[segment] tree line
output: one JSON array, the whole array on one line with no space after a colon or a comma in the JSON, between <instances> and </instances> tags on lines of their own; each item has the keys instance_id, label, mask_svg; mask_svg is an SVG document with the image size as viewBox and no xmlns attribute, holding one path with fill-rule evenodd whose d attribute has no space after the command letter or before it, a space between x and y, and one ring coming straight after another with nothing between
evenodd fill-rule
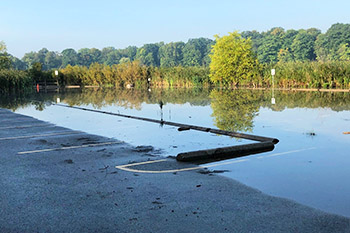
<instances>
[{"instance_id":1,"label":"tree line","mask_svg":"<svg viewBox=\"0 0 350 233\"><path fill-rule=\"evenodd\" d=\"M31 52L27 53L20 59L8 54L9 59L15 69L23 70L29 68L35 63L41 63L44 70L63 68L69 65L73 66L76 65L89 67L92 63L98 63L108 65L121 64L130 61L139 60L143 65L159 67L188 66L209 66L210 62L210 57L208 56L215 41L207 38L189 39L187 43L181 42L161 43L146 44L141 47L132 46L122 49L117 49L113 47L106 47L101 50L94 48L83 48L77 51L71 48L66 49L61 52L48 51L45 47L37 52ZM292 29L286 30L280 27L277 27L265 32L251 31L245 31L241 33L242 37L246 39L250 38L252 42L252 50L257 56L260 63L270 63L300 61L350 61L350 24L344 24L338 23L331 26L325 33L321 33L321 30L315 28L296 30Z\"/></svg>"},{"instance_id":2,"label":"tree line","mask_svg":"<svg viewBox=\"0 0 350 233\"><path fill-rule=\"evenodd\" d=\"M163 42L151 44L146 44L141 47L132 46L122 49L117 49L113 47L106 47L101 50L94 48L83 48L77 51L71 48L66 49L61 52L48 51L45 47L37 52L30 52L25 54L21 60L10 55L10 59L15 69L27 69L36 63L41 63L43 67L43 70L47 70L60 68L64 68L69 65L76 66L74 65L89 67L91 64L96 63L102 64L110 66L117 64L121 64L138 60L142 65L158 67L167 67L182 66L186 67L193 66L208 66L210 62L208 54L210 54L211 46L214 42L213 40L204 38L198 38L194 39L190 39L187 43L181 42L172 42L167 44Z\"/></svg>"},{"instance_id":3,"label":"tree line","mask_svg":"<svg viewBox=\"0 0 350 233\"><path fill-rule=\"evenodd\" d=\"M323 34L319 29L311 28L306 30L302 29L297 31L292 29L286 31L280 27L273 28L269 31L260 33L256 31L246 31L242 33L242 38L251 38L253 46L253 50L257 55L259 62L264 63L289 62L294 61L350 61L350 24L344 24L338 23L333 25Z\"/></svg>"}]
</instances>

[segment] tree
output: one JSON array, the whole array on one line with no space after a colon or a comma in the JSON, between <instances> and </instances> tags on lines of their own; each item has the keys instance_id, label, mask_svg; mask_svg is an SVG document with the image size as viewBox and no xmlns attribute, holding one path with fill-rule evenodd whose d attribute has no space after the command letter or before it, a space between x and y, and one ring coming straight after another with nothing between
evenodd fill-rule
<instances>
[{"instance_id":1,"label":"tree","mask_svg":"<svg viewBox=\"0 0 350 233\"><path fill-rule=\"evenodd\" d=\"M123 57L119 60L119 64L122 64L132 62L129 60L131 59L127 57Z\"/></svg>"},{"instance_id":2,"label":"tree","mask_svg":"<svg viewBox=\"0 0 350 233\"><path fill-rule=\"evenodd\" d=\"M42 64L43 65L42 68L44 70L48 69L47 68L45 64L45 58L47 54L49 51L48 49L44 48L43 48L40 50L36 53L35 52L34 62L38 62Z\"/></svg>"},{"instance_id":3,"label":"tree","mask_svg":"<svg viewBox=\"0 0 350 233\"><path fill-rule=\"evenodd\" d=\"M315 44L315 48L317 57L317 60L323 61L328 60L335 60L339 59L339 54L337 54L341 46L342 45L347 43L350 44L350 24L342 24L338 23L333 25L329 28L325 34L322 34L318 36Z\"/></svg>"},{"instance_id":4,"label":"tree","mask_svg":"<svg viewBox=\"0 0 350 233\"><path fill-rule=\"evenodd\" d=\"M32 78L36 81L41 81L43 77L42 67L42 63L38 62L34 62L29 70L29 73Z\"/></svg>"},{"instance_id":5,"label":"tree","mask_svg":"<svg viewBox=\"0 0 350 233\"><path fill-rule=\"evenodd\" d=\"M308 33L308 32L304 30L300 30L293 41L292 45L291 46L292 52L293 50L294 59L298 61L307 61L314 60L316 59L316 55L314 50L315 42L317 35L316 33Z\"/></svg>"},{"instance_id":6,"label":"tree","mask_svg":"<svg viewBox=\"0 0 350 233\"><path fill-rule=\"evenodd\" d=\"M161 67L171 67L178 66L182 63L183 53L183 49L185 45L183 42L174 42L176 43L171 42L171 43L163 45L163 46L159 48L159 52L160 64Z\"/></svg>"},{"instance_id":7,"label":"tree","mask_svg":"<svg viewBox=\"0 0 350 233\"><path fill-rule=\"evenodd\" d=\"M36 53L32 51L33 52L25 53L24 55L22 59L21 59L26 65L26 67L27 69L31 67L35 62L35 55Z\"/></svg>"},{"instance_id":8,"label":"tree","mask_svg":"<svg viewBox=\"0 0 350 233\"><path fill-rule=\"evenodd\" d=\"M11 60L12 66L15 70L25 70L27 67L26 63L16 57L15 57L11 55L9 55L9 59Z\"/></svg>"},{"instance_id":9,"label":"tree","mask_svg":"<svg viewBox=\"0 0 350 233\"><path fill-rule=\"evenodd\" d=\"M344 61L350 61L350 48L349 44L345 43L347 44L342 44L339 49L338 51L339 59L339 60Z\"/></svg>"},{"instance_id":10,"label":"tree","mask_svg":"<svg viewBox=\"0 0 350 233\"><path fill-rule=\"evenodd\" d=\"M137 53L137 47L135 46L128 46L127 48L119 50L122 56L125 57L129 58L131 62L135 60L135 57Z\"/></svg>"},{"instance_id":11,"label":"tree","mask_svg":"<svg viewBox=\"0 0 350 233\"><path fill-rule=\"evenodd\" d=\"M264 36L257 31L255 30L251 31L245 31L241 33L242 37L246 39L250 38L252 41L252 47L254 52L257 53L258 47L260 47L262 43L262 40Z\"/></svg>"},{"instance_id":12,"label":"tree","mask_svg":"<svg viewBox=\"0 0 350 233\"><path fill-rule=\"evenodd\" d=\"M9 58L9 54L7 53L7 49L6 44L2 41L0 41L0 70L3 69L9 69L11 66L11 60Z\"/></svg>"},{"instance_id":13,"label":"tree","mask_svg":"<svg viewBox=\"0 0 350 233\"><path fill-rule=\"evenodd\" d=\"M291 29L292 30L287 30L283 36L282 39L282 46L283 50L289 49L287 50L291 51L291 46L295 38L298 34L298 31Z\"/></svg>"},{"instance_id":14,"label":"tree","mask_svg":"<svg viewBox=\"0 0 350 233\"><path fill-rule=\"evenodd\" d=\"M78 64L78 56L77 52L73 49L71 48L67 48L69 49L66 49L61 52L62 56L62 66L63 68L67 66L68 65L74 66Z\"/></svg>"},{"instance_id":15,"label":"tree","mask_svg":"<svg viewBox=\"0 0 350 233\"><path fill-rule=\"evenodd\" d=\"M62 60L61 56L54 52L53 51L49 51L46 55L44 61L44 65L47 71L48 70L55 69L59 68L62 64Z\"/></svg>"},{"instance_id":16,"label":"tree","mask_svg":"<svg viewBox=\"0 0 350 233\"><path fill-rule=\"evenodd\" d=\"M252 50L252 44L250 39L246 39L242 38L238 32L233 32L226 36L220 37L217 35L215 36L216 40L216 44L212 48L211 60L210 69L210 76L211 80L215 83L232 83L237 85L240 80L249 79L256 75L255 74L256 68L258 64L256 57Z\"/></svg>"},{"instance_id":17,"label":"tree","mask_svg":"<svg viewBox=\"0 0 350 233\"><path fill-rule=\"evenodd\" d=\"M100 62L104 64L107 64L107 59L108 61L109 54L113 53L115 50L115 48L113 47L106 47L101 50L101 55ZM109 65L116 64L114 63L110 64L107 65Z\"/></svg>"},{"instance_id":18,"label":"tree","mask_svg":"<svg viewBox=\"0 0 350 233\"><path fill-rule=\"evenodd\" d=\"M190 39L185 45L183 49L183 56L182 65L185 66L205 66L209 65L210 61L210 59L208 55L209 54L211 50L211 46L213 45L214 41L209 39L203 38L199 38L197 39Z\"/></svg>"},{"instance_id":19,"label":"tree","mask_svg":"<svg viewBox=\"0 0 350 233\"><path fill-rule=\"evenodd\" d=\"M293 56L289 49L290 48L285 48L287 49L281 49L279 52L277 58L278 56L278 62L286 62L293 61Z\"/></svg>"},{"instance_id":20,"label":"tree","mask_svg":"<svg viewBox=\"0 0 350 233\"><path fill-rule=\"evenodd\" d=\"M95 48L90 49L88 48L83 48L78 51L79 62L79 66L80 65L88 67L93 63L101 63L100 59L101 57L101 51Z\"/></svg>"},{"instance_id":21,"label":"tree","mask_svg":"<svg viewBox=\"0 0 350 233\"><path fill-rule=\"evenodd\" d=\"M284 29L279 27L277 28L273 28L269 31L263 34L264 37L262 38L261 43L257 50L257 55L260 62L265 63L276 63L278 58L278 54L279 52L283 47L283 39L285 35Z\"/></svg>"},{"instance_id":22,"label":"tree","mask_svg":"<svg viewBox=\"0 0 350 233\"><path fill-rule=\"evenodd\" d=\"M140 61L141 63L142 64L148 66L159 66L160 64L158 50L159 52L159 47L163 45L164 44L146 44L137 50L136 59Z\"/></svg>"}]
</instances>

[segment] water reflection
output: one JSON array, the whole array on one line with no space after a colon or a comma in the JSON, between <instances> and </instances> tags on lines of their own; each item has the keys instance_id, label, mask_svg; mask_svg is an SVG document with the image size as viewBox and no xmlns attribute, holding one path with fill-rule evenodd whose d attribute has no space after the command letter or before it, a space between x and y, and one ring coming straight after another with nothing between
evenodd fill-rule
<instances>
[{"instance_id":1,"label":"water reflection","mask_svg":"<svg viewBox=\"0 0 350 233\"><path fill-rule=\"evenodd\" d=\"M259 108L263 98L264 97L263 92L255 92L248 90L212 90L210 95L211 101L211 107L213 111L212 116L214 117L215 125L220 129L230 131L241 131L245 132L247 131L251 132L253 128L253 119L258 113Z\"/></svg>"},{"instance_id":2,"label":"water reflection","mask_svg":"<svg viewBox=\"0 0 350 233\"><path fill-rule=\"evenodd\" d=\"M188 103L194 106L211 106L213 119L217 128L230 131L251 132L254 127L254 119L259 113L259 108L264 107L276 111L281 111L288 108L329 108L335 111L350 110L350 92L308 92L286 91L274 91L274 98L277 100L275 104L271 104L271 92L262 90L257 90L239 89L231 90L196 88L190 89L152 89L152 91L137 89L116 89L100 88L96 89L90 88L88 89L68 89L64 90L59 93L30 93L14 96L1 96L0 101L0 107L10 109L14 111L19 108L34 105L36 110L43 111L50 101L56 101L58 97L61 102L74 106L89 105L97 109L100 109L107 106L118 106L128 109L133 109L140 110L143 104L157 104L160 109L160 119L163 120L163 106L170 104L183 104ZM169 109L169 118L171 118L171 109Z\"/></svg>"}]
</instances>

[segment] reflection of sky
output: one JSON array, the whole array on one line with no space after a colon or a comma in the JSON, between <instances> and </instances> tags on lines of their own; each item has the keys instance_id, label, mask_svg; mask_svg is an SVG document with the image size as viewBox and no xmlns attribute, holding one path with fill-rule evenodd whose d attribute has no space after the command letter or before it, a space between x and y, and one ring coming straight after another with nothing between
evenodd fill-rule
<instances>
[{"instance_id":1,"label":"reflection of sky","mask_svg":"<svg viewBox=\"0 0 350 233\"><path fill-rule=\"evenodd\" d=\"M272 135L280 140L274 151L258 155L248 156L248 161L231 165L224 165L215 168L232 171L224 175L240 181L271 195L283 197L329 212L350 216L350 186L348 182L350 178L350 160L349 155L350 135L344 135L343 132L350 131L350 124L347 120L350 116L350 111L335 112L327 108L308 109L302 108L286 109L277 113L267 108L261 108L258 115L254 121L254 133L261 135ZM287 151L291 153L274 156ZM312 131L316 136L309 135Z\"/></svg>"},{"instance_id":2,"label":"reflection of sky","mask_svg":"<svg viewBox=\"0 0 350 233\"><path fill-rule=\"evenodd\" d=\"M330 212L350 216L350 186L348 182L350 178L350 160L349 155L350 135L344 135L343 132L350 131L350 111L335 112L328 108L318 108L314 109L302 108L285 109L281 111L274 111L263 106L254 120L254 134L271 137L275 137L280 140L274 151L246 157L246 162L218 166L212 169L231 170L223 174L271 195L289 198L301 203ZM45 121L49 121L58 125L118 139L136 145L151 145L162 150L164 155L175 155L180 152L238 144L248 142L244 140L239 141L222 136L217 136L207 133L192 131L177 132L177 128L166 126L161 127L156 124L129 119L54 106L50 106L41 112L32 107L18 109L18 113L29 115ZM163 120L203 126L214 127L214 120L212 116L212 110L210 106L195 106L188 104L164 104L163 109ZM115 105L102 107L100 110L146 117L157 119L161 119L161 111L159 105L142 103L140 110L121 107ZM315 133L314 137L308 133ZM94 108L88 104L88 108ZM275 156L286 152L292 152Z\"/></svg>"},{"instance_id":3,"label":"reflection of sky","mask_svg":"<svg viewBox=\"0 0 350 233\"><path fill-rule=\"evenodd\" d=\"M192 130L179 132L176 127L166 126L162 127L154 123L145 122L137 120L96 113L66 108L58 106L49 106L43 112L35 111L33 107L18 109L16 112L32 116L41 120L48 121L58 125L77 130L81 130L92 134L96 134L121 140L136 146L141 145L151 145L158 149L162 150L165 155L176 155L181 152L227 146L238 144L246 142L245 140L238 140L223 136L218 136L211 134ZM214 127L213 120L210 116L211 112L210 106L192 106L188 104L167 104L163 106L163 120L181 123L197 125L210 127ZM161 120L161 110L159 105L142 103L141 110L133 109L127 109L123 107L115 106L107 106L100 108L100 110ZM90 104L86 107L93 109Z\"/></svg>"},{"instance_id":4,"label":"reflection of sky","mask_svg":"<svg viewBox=\"0 0 350 233\"><path fill-rule=\"evenodd\" d=\"M266 108L261 108L259 112L259 116L255 117L255 126L273 126L273 128L281 128L285 131L294 132L300 132L305 134L310 133L314 133L317 135L327 135L333 140L346 140L347 138L342 133L346 131L350 131L350 121L347 120L350 118L350 111L346 111L336 112L328 108L320 108L314 109L302 108L286 109L280 112L275 112L270 109Z\"/></svg>"}]
</instances>

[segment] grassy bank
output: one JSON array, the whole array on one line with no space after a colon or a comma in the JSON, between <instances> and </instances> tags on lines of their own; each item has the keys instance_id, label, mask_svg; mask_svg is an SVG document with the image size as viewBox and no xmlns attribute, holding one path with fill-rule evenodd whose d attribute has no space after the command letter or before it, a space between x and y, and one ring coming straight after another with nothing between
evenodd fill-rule
<instances>
[{"instance_id":1,"label":"grassy bank","mask_svg":"<svg viewBox=\"0 0 350 233\"><path fill-rule=\"evenodd\" d=\"M209 69L202 67L171 67L167 68L151 67L142 65L137 61L121 64L109 66L96 63L92 64L89 68L80 66L68 66L65 68L60 70L62 76L60 76L61 84L66 85L81 85L85 86L89 85L98 86L113 86L117 87L134 86L140 86L138 87L149 85L165 87L180 86L190 87L200 85L210 85L209 74Z\"/></svg>"},{"instance_id":2,"label":"grassy bank","mask_svg":"<svg viewBox=\"0 0 350 233\"><path fill-rule=\"evenodd\" d=\"M160 87L182 87L205 86L213 85L209 77L210 69L205 67L172 67L164 68L143 66L136 61L134 62L110 66L94 63L89 68L78 66L70 66L60 70L62 74L62 84L67 85L83 85L114 86L119 87L128 85L135 86L141 86L150 85ZM275 86L285 88L320 88L329 89L333 88L346 89L350 88L350 62L297 62L279 63L272 65L260 65L255 76L249 79L239 78L238 86L259 87L269 87L272 85L271 74L271 68L276 69ZM237 83L225 83L225 86L237 85Z\"/></svg>"},{"instance_id":3,"label":"grassy bank","mask_svg":"<svg viewBox=\"0 0 350 233\"><path fill-rule=\"evenodd\" d=\"M278 63L272 68L276 68L276 75L275 84L280 87L305 88L321 88L325 89L329 88L350 89L350 62L340 61L331 61L329 62L300 62ZM265 79L271 80L269 72L272 66L266 66L264 75Z\"/></svg>"},{"instance_id":4,"label":"grassy bank","mask_svg":"<svg viewBox=\"0 0 350 233\"><path fill-rule=\"evenodd\" d=\"M0 93L10 93L16 91L21 91L33 85L33 80L31 76L26 72L25 71L9 70L0 70Z\"/></svg>"},{"instance_id":5,"label":"grassy bank","mask_svg":"<svg viewBox=\"0 0 350 233\"><path fill-rule=\"evenodd\" d=\"M142 65L137 61L121 64L109 66L101 64L95 63L89 67L79 66L69 66L59 70L59 74L56 78L53 71L43 71L33 68L27 71L7 70L0 70L0 91L3 93L24 89L40 81L51 79L53 80L58 79L61 86L73 85L86 86L99 86L122 87L130 86L137 87L146 87L150 86L159 87L205 87L214 86L209 77L210 70L206 67L152 67ZM259 87L271 87L272 83L271 72L272 68L276 69L275 83L275 87L286 88L343 89L350 89L350 61L343 62L337 61L330 62L290 62L265 65L260 64L257 69L254 76L248 79L242 77L235 83L224 83L223 87L237 86L258 88Z\"/></svg>"}]
</instances>

